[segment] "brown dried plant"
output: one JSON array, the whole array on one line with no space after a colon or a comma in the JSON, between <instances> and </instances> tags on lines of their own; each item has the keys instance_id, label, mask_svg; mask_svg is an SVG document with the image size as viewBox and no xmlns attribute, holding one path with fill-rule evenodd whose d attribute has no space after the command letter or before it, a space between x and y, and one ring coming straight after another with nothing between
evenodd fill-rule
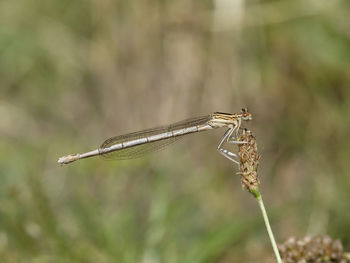
<instances>
[{"instance_id":1,"label":"brown dried plant","mask_svg":"<svg viewBox=\"0 0 350 263\"><path fill-rule=\"evenodd\" d=\"M259 190L259 186L260 182L258 176L257 169L259 164L260 156L258 153L257 143L251 131L244 129L241 136L240 135L239 141L243 141L248 142L243 144L239 144L239 150L238 155L240 158L240 171L236 174L239 174L241 178L242 187L250 192L254 194Z\"/></svg>"},{"instance_id":2,"label":"brown dried plant","mask_svg":"<svg viewBox=\"0 0 350 263\"><path fill-rule=\"evenodd\" d=\"M323 236L319 235L314 237L307 236L303 238L290 237L283 243L278 245L279 252L282 258L285 263L339 263L344 263L349 262L346 258L344 253L342 244L340 240L332 240L329 236L325 235Z\"/></svg>"},{"instance_id":3,"label":"brown dried plant","mask_svg":"<svg viewBox=\"0 0 350 263\"><path fill-rule=\"evenodd\" d=\"M239 171L238 173L241 178L242 187L252 193L258 202L260 209L262 213L267 231L278 263L282 263L277 246L269 221L267 214L259 188L260 181L259 181L257 169L259 164L260 156L258 153L258 149L256 140L251 131L244 128L241 135L238 139L239 142L238 147L239 148L238 155L240 159Z\"/></svg>"}]
</instances>

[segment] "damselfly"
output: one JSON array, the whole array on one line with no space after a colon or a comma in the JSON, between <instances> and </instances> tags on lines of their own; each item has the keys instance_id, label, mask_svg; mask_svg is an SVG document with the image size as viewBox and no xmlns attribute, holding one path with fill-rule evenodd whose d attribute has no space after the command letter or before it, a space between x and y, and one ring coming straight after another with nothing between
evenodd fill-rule
<instances>
[{"instance_id":1,"label":"damselfly","mask_svg":"<svg viewBox=\"0 0 350 263\"><path fill-rule=\"evenodd\" d=\"M106 158L123 159L128 159L138 157L150 151L159 149L175 141L185 135L194 133L223 127L227 127L228 129L218 144L217 149L222 155L239 165L238 161L234 159L237 155L227 150L222 148L222 146L225 142L232 143L246 143L241 141L237 140L239 130L242 120L247 121L252 119L252 115L248 112L247 108L243 108L239 114L234 114L218 112L205 116L190 119L169 125L118 136L107 139L98 149L83 153L65 156L58 159L58 163L63 164L67 164L77 160L99 155Z\"/></svg>"}]
</instances>

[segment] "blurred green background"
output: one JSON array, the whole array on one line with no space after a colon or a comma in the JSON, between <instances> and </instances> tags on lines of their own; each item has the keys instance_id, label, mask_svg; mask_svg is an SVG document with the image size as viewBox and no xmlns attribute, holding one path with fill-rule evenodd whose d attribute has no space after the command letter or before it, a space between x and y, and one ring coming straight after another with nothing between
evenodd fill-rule
<instances>
[{"instance_id":1,"label":"blurred green background","mask_svg":"<svg viewBox=\"0 0 350 263\"><path fill-rule=\"evenodd\" d=\"M350 251L350 144L350 1L305 0L266 1L248 0L178 1L150 0L146 1L122 0L59 1L2 0L0 6L0 262L140 262L144 263L173 262L274 262L272 251L256 201L246 192L242 191L236 167L215 151L223 129L184 138L183 142L143 158L125 161L104 161L99 158L86 159L67 166L60 166L55 162L62 155L96 149L106 138L217 111L236 112L247 105L255 118L247 126L256 136L262 158L259 169L261 189L277 240L281 242L291 235L326 234L342 240L346 250Z\"/></svg>"}]
</instances>

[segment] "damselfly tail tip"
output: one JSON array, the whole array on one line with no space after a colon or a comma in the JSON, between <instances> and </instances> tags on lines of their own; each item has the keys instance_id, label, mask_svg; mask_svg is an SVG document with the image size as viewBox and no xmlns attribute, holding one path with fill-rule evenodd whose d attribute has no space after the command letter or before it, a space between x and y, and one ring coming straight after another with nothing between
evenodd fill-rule
<instances>
[{"instance_id":1,"label":"damselfly tail tip","mask_svg":"<svg viewBox=\"0 0 350 263\"><path fill-rule=\"evenodd\" d=\"M71 155L60 157L57 162L60 164L66 164L76 161L79 157L79 155L77 154L73 155Z\"/></svg>"}]
</instances>

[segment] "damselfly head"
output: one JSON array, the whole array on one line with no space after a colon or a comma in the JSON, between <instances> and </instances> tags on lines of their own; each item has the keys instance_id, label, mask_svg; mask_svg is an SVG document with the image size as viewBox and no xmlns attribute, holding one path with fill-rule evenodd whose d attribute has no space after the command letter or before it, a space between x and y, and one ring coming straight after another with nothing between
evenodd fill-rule
<instances>
[{"instance_id":1,"label":"damselfly head","mask_svg":"<svg viewBox=\"0 0 350 263\"><path fill-rule=\"evenodd\" d=\"M248 108L242 108L241 113L242 119L246 121L252 120L252 114L248 112Z\"/></svg>"}]
</instances>

